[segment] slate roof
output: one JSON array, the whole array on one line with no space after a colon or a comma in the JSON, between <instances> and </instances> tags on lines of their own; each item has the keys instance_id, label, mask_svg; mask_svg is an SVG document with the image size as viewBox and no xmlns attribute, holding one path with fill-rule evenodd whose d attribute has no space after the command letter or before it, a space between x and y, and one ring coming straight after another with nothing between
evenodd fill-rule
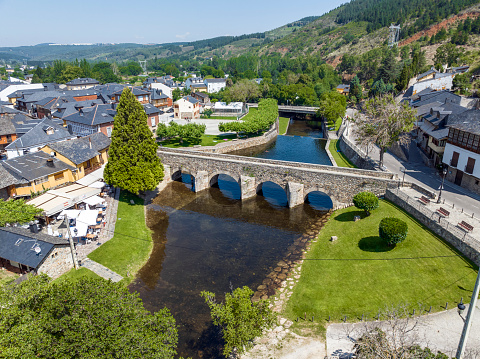
<instances>
[{"instance_id":1,"label":"slate roof","mask_svg":"<svg viewBox=\"0 0 480 359\"><path fill-rule=\"evenodd\" d=\"M213 79L205 79L204 82L209 83L225 83L226 81L226 79L222 78L218 78Z\"/></svg>"},{"instance_id":2,"label":"slate roof","mask_svg":"<svg viewBox=\"0 0 480 359\"><path fill-rule=\"evenodd\" d=\"M415 107L419 107L429 103L438 102L444 103L447 99L453 103L460 104L461 98L460 96L452 93L448 91L443 90L441 91L437 91L420 96L420 99L411 103L411 106Z\"/></svg>"},{"instance_id":3,"label":"slate roof","mask_svg":"<svg viewBox=\"0 0 480 359\"><path fill-rule=\"evenodd\" d=\"M152 89L151 92L151 100L165 99L169 97L163 93L161 90L156 89Z\"/></svg>"},{"instance_id":4,"label":"slate roof","mask_svg":"<svg viewBox=\"0 0 480 359\"><path fill-rule=\"evenodd\" d=\"M95 105L104 103L100 98L95 100L90 100L80 101L68 102L58 103L58 107L52 106L57 109L52 113L52 117L63 118L72 114L78 113L82 108L95 106Z\"/></svg>"},{"instance_id":5,"label":"slate roof","mask_svg":"<svg viewBox=\"0 0 480 359\"><path fill-rule=\"evenodd\" d=\"M42 262L47 258L56 245L68 245L68 240L39 233L32 233L30 230L19 227L0 227L0 257L17 262L30 267L37 269ZM33 246L37 246L41 249L40 253L36 253Z\"/></svg>"},{"instance_id":6,"label":"slate roof","mask_svg":"<svg viewBox=\"0 0 480 359\"><path fill-rule=\"evenodd\" d=\"M99 155L100 155L100 151L110 146L111 141L107 136L100 132L88 136L71 140L53 143L48 145L51 149L67 158L77 165L82 163Z\"/></svg>"},{"instance_id":7,"label":"slate roof","mask_svg":"<svg viewBox=\"0 0 480 359\"><path fill-rule=\"evenodd\" d=\"M99 81L95 79L91 78L77 78L66 83L66 85L74 85L72 86L78 85L95 84L99 84Z\"/></svg>"},{"instance_id":8,"label":"slate roof","mask_svg":"<svg viewBox=\"0 0 480 359\"><path fill-rule=\"evenodd\" d=\"M0 189L6 188L7 187L11 185L14 185L22 183L21 179L15 176L6 170L0 162Z\"/></svg>"},{"instance_id":9,"label":"slate roof","mask_svg":"<svg viewBox=\"0 0 480 359\"><path fill-rule=\"evenodd\" d=\"M22 136L32 129L45 119L33 119L28 116L22 112L20 112L15 114L12 118L12 122L16 129L16 133L18 137ZM63 121L58 119L51 119L54 123L62 127L63 127Z\"/></svg>"},{"instance_id":10,"label":"slate roof","mask_svg":"<svg viewBox=\"0 0 480 359\"><path fill-rule=\"evenodd\" d=\"M143 90L137 87L134 87L130 88L131 92L136 96L143 95L150 95L150 92L145 90ZM123 89L114 93L113 95L121 95L123 91Z\"/></svg>"},{"instance_id":11,"label":"slate roof","mask_svg":"<svg viewBox=\"0 0 480 359\"><path fill-rule=\"evenodd\" d=\"M182 98L187 101L188 101L193 104L195 104L199 102L199 101L194 98L191 96L186 96Z\"/></svg>"},{"instance_id":12,"label":"slate roof","mask_svg":"<svg viewBox=\"0 0 480 359\"><path fill-rule=\"evenodd\" d=\"M350 89L350 85L341 84L337 86L337 89L349 90Z\"/></svg>"},{"instance_id":13,"label":"slate roof","mask_svg":"<svg viewBox=\"0 0 480 359\"><path fill-rule=\"evenodd\" d=\"M51 119L45 118L40 121L40 122L27 132L18 138L7 146L6 147L7 150L23 149L38 146L44 145L48 143L55 142L68 139L73 137L71 133L65 128L52 121ZM49 134L43 129L46 127L54 127L54 134Z\"/></svg>"},{"instance_id":14,"label":"slate roof","mask_svg":"<svg viewBox=\"0 0 480 359\"><path fill-rule=\"evenodd\" d=\"M8 172L21 181L21 183L27 183L39 178L43 177L67 170L73 170L73 167L53 157L53 165L47 165L47 160L51 159L50 155L42 151L36 152L6 160L1 163Z\"/></svg>"},{"instance_id":15,"label":"slate roof","mask_svg":"<svg viewBox=\"0 0 480 359\"><path fill-rule=\"evenodd\" d=\"M0 135L8 135L15 134L16 132L15 126L14 126L10 116L3 116L1 117L0 118Z\"/></svg>"},{"instance_id":16,"label":"slate roof","mask_svg":"<svg viewBox=\"0 0 480 359\"><path fill-rule=\"evenodd\" d=\"M116 115L116 111L111 104L105 104L101 105L97 105L90 107L83 108L79 111L70 115L62 117L64 120L71 122L78 123L90 126L95 126L100 125L105 123L109 123L114 121L114 116Z\"/></svg>"},{"instance_id":17,"label":"slate roof","mask_svg":"<svg viewBox=\"0 0 480 359\"><path fill-rule=\"evenodd\" d=\"M152 115L161 113L159 112L161 111L154 106L150 104L144 104L143 107L147 115Z\"/></svg>"},{"instance_id":18,"label":"slate roof","mask_svg":"<svg viewBox=\"0 0 480 359\"><path fill-rule=\"evenodd\" d=\"M468 110L461 113L453 114L448 116L446 120L446 126L458 129L473 134L480 135L480 110L472 109L473 110Z\"/></svg>"},{"instance_id":19,"label":"slate roof","mask_svg":"<svg viewBox=\"0 0 480 359\"><path fill-rule=\"evenodd\" d=\"M204 83L195 83L190 86L193 88L205 88L208 86Z\"/></svg>"},{"instance_id":20,"label":"slate roof","mask_svg":"<svg viewBox=\"0 0 480 359\"><path fill-rule=\"evenodd\" d=\"M417 80L419 80L421 78L428 76L428 75L438 73L439 71L432 67L431 69L417 76Z\"/></svg>"}]
</instances>

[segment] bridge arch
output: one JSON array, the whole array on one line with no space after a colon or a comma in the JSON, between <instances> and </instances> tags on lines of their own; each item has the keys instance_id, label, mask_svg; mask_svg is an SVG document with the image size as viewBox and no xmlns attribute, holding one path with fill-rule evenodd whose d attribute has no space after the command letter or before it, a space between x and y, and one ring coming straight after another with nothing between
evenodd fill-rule
<instances>
[{"instance_id":1,"label":"bridge arch","mask_svg":"<svg viewBox=\"0 0 480 359\"><path fill-rule=\"evenodd\" d=\"M230 177L236 181L240 186L240 175L229 171L223 170L219 171L216 171L209 175L210 179L209 178L209 183L211 187L218 185L218 179L220 175L226 175Z\"/></svg>"},{"instance_id":2,"label":"bridge arch","mask_svg":"<svg viewBox=\"0 0 480 359\"><path fill-rule=\"evenodd\" d=\"M314 209L321 210L329 210L334 208L334 198L328 193L321 189L317 188L312 188L304 192L305 197L304 198L304 203L309 203Z\"/></svg>"},{"instance_id":3,"label":"bridge arch","mask_svg":"<svg viewBox=\"0 0 480 359\"><path fill-rule=\"evenodd\" d=\"M267 202L275 206L288 207L288 200L287 189L285 184L280 184L273 181L263 181L257 185L257 195L264 197Z\"/></svg>"}]
</instances>

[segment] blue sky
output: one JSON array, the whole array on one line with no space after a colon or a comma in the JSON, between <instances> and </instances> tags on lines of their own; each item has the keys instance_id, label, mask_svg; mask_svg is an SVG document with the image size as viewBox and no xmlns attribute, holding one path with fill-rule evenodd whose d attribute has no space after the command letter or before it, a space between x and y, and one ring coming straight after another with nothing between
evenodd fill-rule
<instances>
[{"instance_id":1,"label":"blue sky","mask_svg":"<svg viewBox=\"0 0 480 359\"><path fill-rule=\"evenodd\" d=\"M126 0L107 1L103 0L83 0L79 1L63 0L32 0L14 1L0 0L0 14L3 14L0 23L0 47L11 46L31 45L48 42L65 44L78 43L118 43L122 42L147 43L161 43L183 41L191 41L225 35L237 35L267 31L307 16L321 15L345 2L340 0L296 0L280 0L272 1L252 0L215 2L206 0L202 1Z\"/></svg>"}]
</instances>

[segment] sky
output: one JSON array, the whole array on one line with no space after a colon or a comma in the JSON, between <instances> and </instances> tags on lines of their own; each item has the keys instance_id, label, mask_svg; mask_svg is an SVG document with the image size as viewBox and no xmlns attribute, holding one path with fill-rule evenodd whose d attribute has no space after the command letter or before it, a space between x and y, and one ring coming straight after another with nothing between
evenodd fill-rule
<instances>
[{"instance_id":1,"label":"sky","mask_svg":"<svg viewBox=\"0 0 480 359\"><path fill-rule=\"evenodd\" d=\"M31 45L42 43L72 44L77 43L163 43L201 40L224 35L239 35L267 31L308 16L321 15L346 2L345 0L271 0L201 1L182 0L178 1L150 0L117 0L113 1L97 0L83 0L79 1L65 0L0 0L0 43L0 47Z\"/></svg>"}]
</instances>

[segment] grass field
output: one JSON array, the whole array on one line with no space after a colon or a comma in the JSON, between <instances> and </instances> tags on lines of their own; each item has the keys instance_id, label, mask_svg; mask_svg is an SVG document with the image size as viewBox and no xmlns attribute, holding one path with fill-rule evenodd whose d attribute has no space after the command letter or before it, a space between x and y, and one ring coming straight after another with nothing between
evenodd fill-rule
<instances>
[{"instance_id":1,"label":"grass field","mask_svg":"<svg viewBox=\"0 0 480 359\"><path fill-rule=\"evenodd\" d=\"M0 271L0 286L4 284L7 284L15 280L15 279L19 277L19 275L8 271Z\"/></svg>"},{"instance_id":2,"label":"grass field","mask_svg":"<svg viewBox=\"0 0 480 359\"><path fill-rule=\"evenodd\" d=\"M338 131L343 121L341 117L340 117L335 121L335 125L332 121L328 121L327 126L327 127L330 131L330 128L334 128L335 131Z\"/></svg>"},{"instance_id":3,"label":"grass field","mask_svg":"<svg viewBox=\"0 0 480 359\"><path fill-rule=\"evenodd\" d=\"M288 128L288 126L290 119L288 118L283 117L279 117L279 133L280 135L284 135L286 132Z\"/></svg>"},{"instance_id":4,"label":"grass field","mask_svg":"<svg viewBox=\"0 0 480 359\"><path fill-rule=\"evenodd\" d=\"M331 140L329 146L329 150L335 161L338 167L358 168L357 167L357 166L350 161L341 151L340 149L338 140L334 139L336 140Z\"/></svg>"},{"instance_id":5,"label":"grass field","mask_svg":"<svg viewBox=\"0 0 480 359\"><path fill-rule=\"evenodd\" d=\"M55 280L55 282L60 282L68 280L72 282L74 282L80 279L81 278L101 278L101 277L97 275L97 274L86 268L80 267L82 268L76 269L78 270L72 269Z\"/></svg>"},{"instance_id":6,"label":"grass field","mask_svg":"<svg viewBox=\"0 0 480 359\"><path fill-rule=\"evenodd\" d=\"M419 310L419 305L428 310L431 305L433 311L444 310L445 303L449 302L449 308L455 307L462 297L467 298L471 295L476 276L476 271L473 264L459 255L460 254L399 208L387 201L381 200L379 208L372 212L371 216L364 218L364 212L352 207L334 212L331 218L318 237L318 242L313 243L302 268L302 275L285 309L285 315L293 321L307 313L310 318L314 313L316 324L302 320L295 324L297 329L322 330L323 326L318 326L318 322L325 322L330 315L332 321L340 321L346 315L348 321L359 321L363 313L369 321L381 310L388 306L407 305L412 311L415 307L417 314L426 313ZM405 241L392 248L382 244L378 236L378 226L381 219L388 216L394 216L408 222L408 235ZM363 218L357 222L352 221L355 215L359 215ZM334 235L339 237L335 242L328 241Z\"/></svg>"},{"instance_id":7,"label":"grass field","mask_svg":"<svg viewBox=\"0 0 480 359\"><path fill-rule=\"evenodd\" d=\"M144 209L143 200L137 196L133 195L126 191L122 191L119 200L115 233L113 238L91 253L88 257L93 260L107 267L121 275L133 279L134 275L143 265L149 257L153 244L150 231L145 222ZM131 205L130 200L134 200L135 204Z\"/></svg>"},{"instance_id":8,"label":"grass field","mask_svg":"<svg viewBox=\"0 0 480 359\"><path fill-rule=\"evenodd\" d=\"M200 144L202 146L213 146L221 142L226 142L225 140L231 141L233 139L238 137L234 134L230 134L226 135L203 135ZM158 143L165 147L173 148L188 147L192 147L197 144L184 139L182 145L179 141L179 139L174 139L170 140L166 140Z\"/></svg>"}]
</instances>

